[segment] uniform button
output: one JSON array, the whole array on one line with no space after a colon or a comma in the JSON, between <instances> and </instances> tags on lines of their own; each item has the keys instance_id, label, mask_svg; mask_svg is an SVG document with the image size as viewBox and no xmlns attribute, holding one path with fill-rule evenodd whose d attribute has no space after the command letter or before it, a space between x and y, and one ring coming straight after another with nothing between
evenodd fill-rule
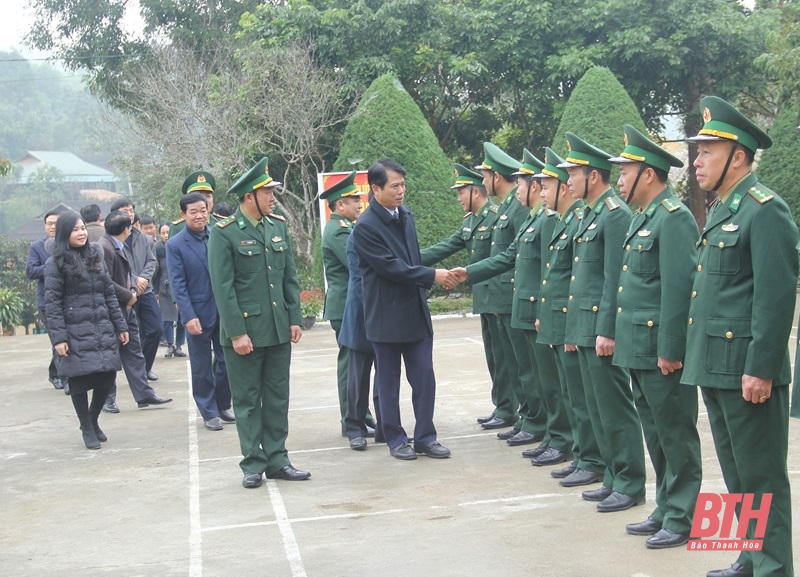
<instances>
[{"instance_id":1,"label":"uniform button","mask_svg":"<svg viewBox=\"0 0 800 577\"><path fill-rule=\"evenodd\" d=\"M535 297L531 296L530 298L529 296L529 300L532 302L536 301L535 300Z\"/></svg>"},{"instance_id":2,"label":"uniform button","mask_svg":"<svg viewBox=\"0 0 800 577\"><path fill-rule=\"evenodd\" d=\"M546 263L546 268L550 268L550 263Z\"/></svg>"},{"instance_id":3,"label":"uniform button","mask_svg":"<svg viewBox=\"0 0 800 577\"><path fill-rule=\"evenodd\" d=\"M473 255L475 252L474 248L471 252Z\"/></svg>"},{"instance_id":4,"label":"uniform button","mask_svg":"<svg viewBox=\"0 0 800 577\"><path fill-rule=\"evenodd\" d=\"M271 282L270 284L270 288L274 288L274 286Z\"/></svg>"},{"instance_id":5,"label":"uniform button","mask_svg":"<svg viewBox=\"0 0 800 577\"><path fill-rule=\"evenodd\" d=\"M269 264L268 266L268 270L271 270L271 266Z\"/></svg>"},{"instance_id":6,"label":"uniform button","mask_svg":"<svg viewBox=\"0 0 800 577\"><path fill-rule=\"evenodd\" d=\"M652 320L650 320L647 322L647 326L649 327L652 327L654 324Z\"/></svg>"},{"instance_id":7,"label":"uniform button","mask_svg":"<svg viewBox=\"0 0 800 577\"><path fill-rule=\"evenodd\" d=\"M569 300L574 300L574 296L573 295L569 295Z\"/></svg>"},{"instance_id":8,"label":"uniform button","mask_svg":"<svg viewBox=\"0 0 800 577\"><path fill-rule=\"evenodd\" d=\"M543 304L546 300L546 298L541 298L540 300Z\"/></svg>"},{"instance_id":9,"label":"uniform button","mask_svg":"<svg viewBox=\"0 0 800 577\"><path fill-rule=\"evenodd\" d=\"M697 267L697 271L699 272L702 271L702 265L698 265Z\"/></svg>"},{"instance_id":10,"label":"uniform button","mask_svg":"<svg viewBox=\"0 0 800 577\"><path fill-rule=\"evenodd\" d=\"M704 238L702 242L703 245L707 245L708 243L707 239Z\"/></svg>"},{"instance_id":11,"label":"uniform button","mask_svg":"<svg viewBox=\"0 0 800 577\"><path fill-rule=\"evenodd\" d=\"M276 302L274 300L272 303L273 307L277 306Z\"/></svg>"},{"instance_id":12,"label":"uniform button","mask_svg":"<svg viewBox=\"0 0 800 577\"><path fill-rule=\"evenodd\" d=\"M618 313L622 313L623 311L622 307L618 307L617 311Z\"/></svg>"},{"instance_id":13,"label":"uniform button","mask_svg":"<svg viewBox=\"0 0 800 577\"><path fill-rule=\"evenodd\" d=\"M511 282L514 283L515 278L514 280L512 277Z\"/></svg>"},{"instance_id":14,"label":"uniform button","mask_svg":"<svg viewBox=\"0 0 800 577\"><path fill-rule=\"evenodd\" d=\"M563 313L567 313L568 310L567 307L563 307L562 310Z\"/></svg>"},{"instance_id":15,"label":"uniform button","mask_svg":"<svg viewBox=\"0 0 800 577\"><path fill-rule=\"evenodd\" d=\"M630 250L630 245L626 245L625 250L628 251Z\"/></svg>"},{"instance_id":16,"label":"uniform button","mask_svg":"<svg viewBox=\"0 0 800 577\"><path fill-rule=\"evenodd\" d=\"M251 256L252 255L252 251L248 251L248 256Z\"/></svg>"},{"instance_id":17,"label":"uniform button","mask_svg":"<svg viewBox=\"0 0 800 577\"><path fill-rule=\"evenodd\" d=\"M248 317L248 313L246 312L244 312L243 315L244 318L247 318Z\"/></svg>"},{"instance_id":18,"label":"uniform button","mask_svg":"<svg viewBox=\"0 0 800 577\"><path fill-rule=\"evenodd\" d=\"M546 279L545 281L544 279L542 282L542 285L546 285L547 283Z\"/></svg>"},{"instance_id":19,"label":"uniform button","mask_svg":"<svg viewBox=\"0 0 800 577\"><path fill-rule=\"evenodd\" d=\"M269 250L268 248L267 248L265 248L265 252L267 252L268 254Z\"/></svg>"},{"instance_id":20,"label":"uniform button","mask_svg":"<svg viewBox=\"0 0 800 577\"><path fill-rule=\"evenodd\" d=\"M690 317L688 321L688 322L690 325L693 324L693 318Z\"/></svg>"},{"instance_id":21,"label":"uniform button","mask_svg":"<svg viewBox=\"0 0 800 577\"><path fill-rule=\"evenodd\" d=\"M628 266L627 265L623 265L622 268L623 271L627 271L628 270Z\"/></svg>"},{"instance_id":22,"label":"uniform button","mask_svg":"<svg viewBox=\"0 0 800 577\"><path fill-rule=\"evenodd\" d=\"M598 310L598 308L596 305L592 307L592 311L595 312L599 311Z\"/></svg>"},{"instance_id":23,"label":"uniform button","mask_svg":"<svg viewBox=\"0 0 800 577\"><path fill-rule=\"evenodd\" d=\"M621 285L618 289L618 292L621 292L619 293L623 292L623 288Z\"/></svg>"},{"instance_id":24,"label":"uniform button","mask_svg":"<svg viewBox=\"0 0 800 577\"><path fill-rule=\"evenodd\" d=\"M577 239L578 244L579 243L583 241L582 240L579 236Z\"/></svg>"},{"instance_id":25,"label":"uniform button","mask_svg":"<svg viewBox=\"0 0 800 577\"><path fill-rule=\"evenodd\" d=\"M637 248L640 252L641 251L643 247L642 246L640 243Z\"/></svg>"},{"instance_id":26,"label":"uniform button","mask_svg":"<svg viewBox=\"0 0 800 577\"><path fill-rule=\"evenodd\" d=\"M550 245L549 248L549 250L552 250L550 251L554 250L554 246L552 245Z\"/></svg>"},{"instance_id":27,"label":"uniform button","mask_svg":"<svg viewBox=\"0 0 800 577\"><path fill-rule=\"evenodd\" d=\"M578 262L579 261L579 257L576 256L574 259L575 262Z\"/></svg>"},{"instance_id":28,"label":"uniform button","mask_svg":"<svg viewBox=\"0 0 800 577\"><path fill-rule=\"evenodd\" d=\"M518 253L515 258L519 258L520 255Z\"/></svg>"},{"instance_id":29,"label":"uniform button","mask_svg":"<svg viewBox=\"0 0 800 577\"><path fill-rule=\"evenodd\" d=\"M515 287L511 290L514 292L516 292L516 288ZM512 281L513 283L513 278Z\"/></svg>"},{"instance_id":30,"label":"uniform button","mask_svg":"<svg viewBox=\"0 0 800 577\"><path fill-rule=\"evenodd\" d=\"M721 243L720 241L718 245L719 247L720 248L724 248L725 244L725 243L721 241Z\"/></svg>"},{"instance_id":31,"label":"uniform button","mask_svg":"<svg viewBox=\"0 0 800 577\"><path fill-rule=\"evenodd\" d=\"M492 240L491 245L494 246L495 244L494 240L493 242Z\"/></svg>"},{"instance_id":32,"label":"uniform button","mask_svg":"<svg viewBox=\"0 0 800 577\"><path fill-rule=\"evenodd\" d=\"M725 335L726 339L731 340L733 337L734 336L732 332L731 331L727 331Z\"/></svg>"},{"instance_id":33,"label":"uniform button","mask_svg":"<svg viewBox=\"0 0 800 577\"><path fill-rule=\"evenodd\" d=\"M575 281L576 277L574 275L572 276L571 277L571 281Z\"/></svg>"},{"instance_id":34,"label":"uniform button","mask_svg":"<svg viewBox=\"0 0 800 577\"><path fill-rule=\"evenodd\" d=\"M696 298L697 294L697 291L693 291L692 294L692 298Z\"/></svg>"},{"instance_id":35,"label":"uniform button","mask_svg":"<svg viewBox=\"0 0 800 577\"><path fill-rule=\"evenodd\" d=\"M496 226L493 226L493 230L497 228Z\"/></svg>"}]
</instances>

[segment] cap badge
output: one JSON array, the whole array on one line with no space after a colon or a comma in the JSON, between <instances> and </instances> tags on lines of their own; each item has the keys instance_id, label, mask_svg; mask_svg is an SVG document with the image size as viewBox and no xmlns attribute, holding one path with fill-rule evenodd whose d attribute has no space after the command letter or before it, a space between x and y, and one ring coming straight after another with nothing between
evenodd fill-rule
<instances>
[{"instance_id":1,"label":"cap badge","mask_svg":"<svg viewBox=\"0 0 800 577\"><path fill-rule=\"evenodd\" d=\"M567 140L566 145L567 150L570 151L572 150L571 145L569 141L570 140Z\"/></svg>"},{"instance_id":2,"label":"cap badge","mask_svg":"<svg viewBox=\"0 0 800 577\"><path fill-rule=\"evenodd\" d=\"M624 133L624 145L627 146L629 145L628 137L627 134Z\"/></svg>"},{"instance_id":3,"label":"cap badge","mask_svg":"<svg viewBox=\"0 0 800 577\"><path fill-rule=\"evenodd\" d=\"M206 178L202 174L197 177L197 183L206 182Z\"/></svg>"},{"instance_id":4,"label":"cap badge","mask_svg":"<svg viewBox=\"0 0 800 577\"><path fill-rule=\"evenodd\" d=\"M709 108L705 107L703 110L703 117L704 123L709 123L712 119L711 113L709 109Z\"/></svg>"}]
</instances>

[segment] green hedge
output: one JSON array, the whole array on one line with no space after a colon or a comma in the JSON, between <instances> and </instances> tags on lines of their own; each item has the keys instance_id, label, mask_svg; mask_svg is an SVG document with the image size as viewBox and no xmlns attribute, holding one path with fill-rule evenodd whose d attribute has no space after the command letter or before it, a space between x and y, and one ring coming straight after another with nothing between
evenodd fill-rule
<instances>
[{"instance_id":1,"label":"green hedge","mask_svg":"<svg viewBox=\"0 0 800 577\"><path fill-rule=\"evenodd\" d=\"M786 104L777 115L769 133L773 141L773 146L763 152L757 170L759 180L765 185L773 190L785 200L791 209L795 221L800 224L800 133L795 129L800 122L797 109Z\"/></svg>"}]
</instances>

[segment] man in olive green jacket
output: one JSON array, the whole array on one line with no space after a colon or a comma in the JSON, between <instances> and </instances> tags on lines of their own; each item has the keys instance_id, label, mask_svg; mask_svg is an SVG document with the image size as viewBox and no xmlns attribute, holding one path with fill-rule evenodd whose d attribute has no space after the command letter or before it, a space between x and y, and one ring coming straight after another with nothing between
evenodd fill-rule
<instances>
[{"instance_id":1,"label":"man in olive green jacket","mask_svg":"<svg viewBox=\"0 0 800 577\"><path fill-rule=\"evenodd\" d=\"M620 164L619 192L628 203L639 207L626 234L619 293L617 297L616 340L613 363L630 370L633 394L653 467L656 473L656 508L644 522L628 524L626 529L629 534L652 536L645 541L646 547L659 549L684 545L688 540L702 476L700 441L697 430L698 398L696 391L680 384L685 349L689 302L696 261L695 240L699 231L694 218L667 183L670 166L682 167L683 163L629 125L624 125L625 150L610 162Z\"/></svg>"},{"instance_id":2,"label":"man in olive green jacket","mask_svg":"<svg viewBox=\"0 0 800 577\"><path fill-rule=\"evenodd\" d=\"M623 241L631 221L631 212L627 205L618 198L610 186L610 155L567 131L568 153L562 166L569 172L568 184L573 198L583 198L588 205L574 239L574 257L568 307L566 343L578 346L578 355L590 418L606 469L603 488L582 493L584 500L598 501L597 510L601 512L621 511L645 502L645 463L640 422L634 406L628 370L612 364L615 342L618 284L622 264Z\"/></svg>"},{"instance_id":3,"label":"man in olive green jacket","mask_svg":"<svg viewBox=\"0 0 800 577\"><path fill-rule=\"evenodd\" d=\"M289 371L292 345L301 339L299 289L292 250L285 219L273 213L275 181L268 175L268 159L264 158L235 182L228 193L238 197L240 204L235 213L212 226L209 242L209 264L212 287L219 311L221 330L220 338L225 354L242 456L240 466L244 474L243 483L244 488L256 488L262 484L262 474L266 472L268 479L305 480L311 473L296 470L290 463L285 445L288 432Z\"/></svg>"},{"instance_id":4,"label":"man in olive green jacket","mask_svg":"<svg viewBox=\"0 0 800 577\"><path fill-rule=\"evenodd\" d=\"M704 126L694 138L699 150L694 164L700 188L717 194L698 244L699 252L689 312L686 355L682 382L701 387L724 480L730 493L755 493L753 509L763 503L762 495L773 494L761 551L741 551L737 561L729 568L707 572L708 577L793 576L790 486L787 469L790 366L788 346L795 306L798 266L797 252L798 232L786 202L759 182L751 171L756 150L773 144L769 136L729 104L716 96L701 99ZM754 539L755 523L748 523L747 539Z\"/></svg>"}]
</instances>

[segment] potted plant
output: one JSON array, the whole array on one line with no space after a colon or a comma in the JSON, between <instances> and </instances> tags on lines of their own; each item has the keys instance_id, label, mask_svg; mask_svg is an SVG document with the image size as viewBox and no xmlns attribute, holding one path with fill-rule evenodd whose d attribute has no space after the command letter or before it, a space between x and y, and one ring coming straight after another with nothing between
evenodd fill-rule
<instances>
[{"instance_id":1,"label":"potted plant","mask_svg":"<svg viewBox=\"0 0 800 577\"><path fill-rule=\"evenodd\" d=\"M8 288L0 288L0 329L4 336L14 335L15 327L22 322L24 304L20 296L15 290Z\"/></svg>"},{"instance_id":2,"label":"potted plant","mask_svg":"<svg viewBox=\"0 0 800 577\"><path fill-rule=\"evenodd\" d=\"M304 290L300 292L300 302L302 322L301 325L303 329L308 330L315 324L316 319L322 311L324 302L324 295L321 290L317 288L309 290Z\"/></svg>"}]
</instances>

